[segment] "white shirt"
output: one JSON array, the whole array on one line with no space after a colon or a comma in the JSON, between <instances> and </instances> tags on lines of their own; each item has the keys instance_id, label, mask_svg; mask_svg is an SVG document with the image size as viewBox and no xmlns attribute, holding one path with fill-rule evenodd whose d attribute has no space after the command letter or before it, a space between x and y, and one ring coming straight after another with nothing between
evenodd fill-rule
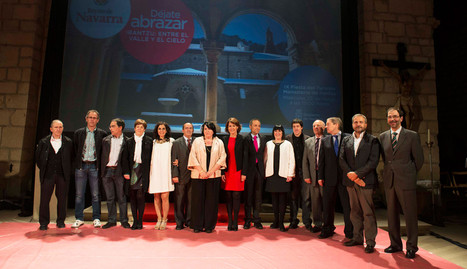
<instances>
[{"instance_id":1,"label":"white shirt","mask_svg":"<svg viewBox=\"0 0 467 269\"><path fill-rule=\"evenodd\" d=\"M118 164L118 159L123 141L123 134L121 134L119 138L112 136L111 141L111 149L109 159L109 161L106 166L117 166Z\"/></svg>"},{"instance_id":2,"label":"white shirt","mask_svg":"<svg viewBox=\"0 0 467 269\"><path fill-rule=\"evenodd\" d=\"M50 141L50 142L56 154L58 152L62 145L62 137L61 135L59 139L55 139L52 135Z\"/></svg>"},{"instance_id":3,"label":"white shirt","mask_svg":"<svg viewBox=\"0 0 467 269\"><path fill-rule=\"evenodd\" d=\"M138 135L134 134L135 143L134 160L136 163L141 164L142 162L141 156L142 150L142 140L144 136L144 132L142 136L136 136Z\"/></svg>"},{"instance_id":4,"label":"white shirt","mask_svg":"<svg viewBox=\"0 0 467 269\"><path fill-rule=\"evenodd\" d=\"M395 132L397 133L396 138L396 140L399 140L399 138L402 127L401 125L396 131L393 131L391 127L390 130L390 138L392 142L393 134Z\"/></svg>"},{"instance_id":5,"label":"white shirt","mask_svg":"<svg viewBox=\"0 0 467 269\"><path fill-rule=\"evenodd\" d=\"M365 133L366 132L362 132L359 137L358 139L355 135L355 132L353 132L353 135L352 133L354 140L354 152L355 156L357 155L357 151L360 143L361 142L363 137Z\"/></svg>"},{"instance_id":6,"label":"white shirt","mask_svg":"<svg viewBox=\"0 0 467 269\"><path fill-rule=\"evenodd\" d=\"M186 145L188 146L188 140L189 138L192 145L193 143L193 138L194 137L188 138L184 136L183 137L185 140Z\"/></svg>"},{"instance_id":7,"label":"white shirt","mask_svg":"<svg viewBox=\"0 0 467 269\"><path fill-rule=\"evenodd\" d=\"M256 135L257 139L257 144L259 150L260 147L260 139L259 134L254 135L254 134L251 133L253 144L254 142L254 138Z\"/></svg>"}]
</instances>

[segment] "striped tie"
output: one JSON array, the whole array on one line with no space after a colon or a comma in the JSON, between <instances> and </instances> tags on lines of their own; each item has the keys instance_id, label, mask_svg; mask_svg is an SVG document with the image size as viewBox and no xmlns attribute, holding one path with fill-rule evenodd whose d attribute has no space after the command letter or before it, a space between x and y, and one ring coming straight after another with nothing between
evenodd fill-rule
<instances>
[{"instance_id":1,"label":"striped tie","mask_svg":"<svg viewBox=\"0 0 467 269\"><path fill-rule=\"evenodd\" d=\"M394 150L397 144L397 132L393 132L392 135L393 135L392 140L392 149Z\"/></svg>"}]
</instances>

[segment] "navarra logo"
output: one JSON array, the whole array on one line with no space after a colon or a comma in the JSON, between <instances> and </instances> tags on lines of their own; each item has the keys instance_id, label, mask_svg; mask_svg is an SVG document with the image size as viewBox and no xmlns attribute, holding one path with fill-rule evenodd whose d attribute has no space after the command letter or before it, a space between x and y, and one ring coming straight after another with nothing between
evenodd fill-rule
<instances>
[{"instance_id":1,"label":"navarra logo","mask_svg":"<svg viewBox=\"0 0 467 269\"><path fill-rule=\"evenodd\" d=\"M120 33L120 37L125 48L132 56L141 61L150 64L163 64L171 62L183 55L189 46L192 40L194 32L194 22L191 12L181 0L132 0L132 13L128 23Z\"/></svg>"},{"instance_id":2,"label":"navarra logo","mask_svg":"<svg viewBox=\"0 0 467 269\"><path fill-rule=\"evenodd\" d=\"M111 37L120 32L127 23L130 17L131 9L130 0L72 0L70 7L70 16L73 23L80 32L87 36L98 39Z\"/></svg>"},{"instance_id":3,"label":"navarra logo","mask_svg":"<svg viewBox=\"0 0 467 269\"><path fill-rule=\"evenodd\" d=\"M107 4L108 2L108 0L94 0L94 2L96 5L103 6Z\"/></svg>"}]
</instances>

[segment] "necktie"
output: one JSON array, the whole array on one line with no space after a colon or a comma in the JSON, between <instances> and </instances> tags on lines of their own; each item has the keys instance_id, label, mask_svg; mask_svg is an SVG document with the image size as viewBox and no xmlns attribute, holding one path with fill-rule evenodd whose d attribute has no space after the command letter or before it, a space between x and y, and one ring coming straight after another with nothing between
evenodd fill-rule
<instances>
[{"instance_id":1,"label":"necktie","mask_svg":"<svg viewBox=\"0 0 467 269\"><path fill-rule=\"evenodd\" d=\"M258 146L257 137L255 134L254 138L254 142L253 140L256 152L258 152L259 147ZM256 163L258 163L258 159L256 157Z\"/></svg>"},{"instance_id":2,"label":"necktie","mask_svg":"<svg viewBox=\"0 0 467 269\"><path fill-rule=\"evenodd\" d=\"M191 138L188 138L187 141L187 145L189 153L191 150L192 145L191 142Z\"/></svg>"},{"instance_id":3,"label":"necktie","mask_svg":"<svg viewBox=\"0 0 467 269\"><path fill-rule=\"evenodd\" d=\"M392 140L392 149L394 150L397 144L397 132L393 132L392 135L393 135Z\"/></svg>"},{"instance_id":4,"label":"necktie","mask_svg":"<svg viewBox=\"0 0 467 269\"><path fill-rule=\"evenodd\" d=\"M333 135L334 141L334 150L337 157L338 155L339 146L338 135Z\"/></svg>"},{"instance_id":5,"label":"necktie","mask_svg":"<svg viewBox=\"0 0 467 269\"><path fill-rule=\"evenodd\" d=\"M315 145L315 167L316 165L315 169L318 170L318 160L319 150L319 146L320 138L316 138Z\"/></svg>"}]
</instances>

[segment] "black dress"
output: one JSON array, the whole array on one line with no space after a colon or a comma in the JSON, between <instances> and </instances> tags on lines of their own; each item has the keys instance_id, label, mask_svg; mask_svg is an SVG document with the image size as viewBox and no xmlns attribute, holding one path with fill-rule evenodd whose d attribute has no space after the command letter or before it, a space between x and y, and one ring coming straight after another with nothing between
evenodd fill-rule
<instances>
[{"instance_id":1,"label":"black dress","mask_svg":"<svg viewBox=\"0 0 467 269\"><path fill-rule=\"evenodd\" d=\"M278 173L280 164L279 165L280 157L280 145L283 143L277 143L279 144L275 144L274 153L274 174L271 176L266 178L266 191L269 192L289 192L291 189L291 184L290 182L286 182L286 178L284 177L280 177Z\"/></svg>"}]
</instances>

